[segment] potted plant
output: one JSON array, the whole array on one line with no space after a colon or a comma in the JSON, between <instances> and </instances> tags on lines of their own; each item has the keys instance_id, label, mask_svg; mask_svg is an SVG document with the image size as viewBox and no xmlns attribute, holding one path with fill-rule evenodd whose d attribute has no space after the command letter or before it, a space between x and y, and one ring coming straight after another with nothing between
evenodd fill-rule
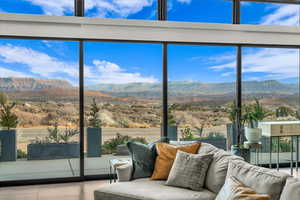
<instances>
[{"instance_id":1,"label":"potted plant","mask_svg":"<svg viewBox=\"0 0 300 200\"><path fill-rule=\"evenodd\" d=\"M9 102L8 96L1 92L0 95L0 127L3 127L0 131L1 149L0 148L1 154L0 161L16 161L17 157L17 152L16 148L17 144L16 130L13 128L16 128L18 124L18 117L11 111L15 108L16 104L15 102Z\"/></svg>"},{"instance_id":2,"label":"potted plant","mask_svg":"<svg viewBox=\"0 0 300 200\"><path fill-rule=\"evenodd\" d=\"M247 123L247 127L245 127L245 136L249 143L258 143L260 140L262 135L262 131L259 127L258 129L258 122L261 121L266 118L269 114L263 107L260 103L258 99L255 99L255 102L256 103L245 106L245 113L243 116L243 120L246 125Z\"/></svg>"},{"instance_id":3,"label":"potted plant","mask_svg":"<svg viewBox=\"0 0 300 200\"><path fill-rule=\"evenodd\" d=\"M88 114L88 119L87 138L87 156L90 157L99 157L101 156L102 132L101 126L102 124L101 120L99 119L99 115L100 109L96 102L95 98L94 98L92 103L90 112Z\"/></svg>"},{"instance_id":4,"label":"potted plant","mask_svg":"<svg viewBox=\"0 0 300 200\"><path fill-rule=\"evenodd\" d=\"M72 138L79 134L79 129L66 127L64 131L60 131L58 127L58 123L56 121L54 124L54 128L48 128L48 136L42 139L36 138L32 143L27 145L28 160L46 160L57 159L78 158L79 156L79 143L71 141Z\"/></svg>"}]
</instances>

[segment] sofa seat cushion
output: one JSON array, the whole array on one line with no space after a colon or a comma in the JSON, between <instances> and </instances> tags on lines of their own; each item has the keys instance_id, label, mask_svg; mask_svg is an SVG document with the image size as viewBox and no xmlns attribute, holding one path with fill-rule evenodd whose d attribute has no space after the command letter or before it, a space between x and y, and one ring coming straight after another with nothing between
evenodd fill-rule
<instances>
[{"instance_id":1,"label":"sofa seat cushion","mask_svg":"<svg viewBox=\"0 0 300 200\"><path fill-rule=\"evenodd\" d=\"M215 200L216 195L208 190L204 189L201 191L194 191L186 189L176 187L166 186L164 181L152 181L148 179L138 179L134 181L118 183L104 186L94 192L95 200L155 200Z\"/></svg>"},{"instance_id":2,"label":"sofa seat cushion","mask_svg":"<svg viewBox=\"0 0 300 200\"><path fill-rule=\"evenodd\" d=\"M265 168L255 166L243 161L238 161L232 160L234 161L230 161L228 169L227 178L232 176L236 178L240 182L244 185L253 189L260 194L268 194L272 200L279 200L282 190L285 184L286 180L289 176L288 174Z\"/></svg>"},{"instance_id":3,"label":"sofa seat cushion","mask_svg":"<svg viewBox=\"0 0 300 200\"><path fill-rule=\"evenodd\" d=\"M280 200L299 200L300 198L300 178L289 177L287 180L286 184L281 195L281 196Z\"/></svg>"}]
</instances>

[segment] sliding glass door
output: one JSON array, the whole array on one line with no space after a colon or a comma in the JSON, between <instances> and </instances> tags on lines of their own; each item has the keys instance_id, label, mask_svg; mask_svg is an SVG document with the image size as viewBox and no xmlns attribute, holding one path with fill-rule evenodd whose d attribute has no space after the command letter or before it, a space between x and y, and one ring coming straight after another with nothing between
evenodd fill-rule
<instances>
[{"instance_id":1,"label":"sliding glass door","mask_svg":"<svg viewBox=\"0 0 300 200\"><path fill-rule=\"evenodd\" d=\"M129 153L125 142L132 141L138 141L146 144L160 137L161 133L162 81L162 68L161 64L162 56L162 46L158 44L126 43L100 42L85 42L85 56L84 79L85 91L84 95L85 121L85 175L105 174L109 174L109 161L113 159L129 159Z\"/></svg>"},{"instance_id":2,"label":"sliding glass door","mask_svg":"<svg viewBox=\"0 0 300 200\"><path fill-rule=\"evenodd\" d=\"M0 161L0 181L26 180L29 179L43 179L69 177L79 177L79 95L78 46L78 42L53 41L39 40L21 40L1 39L0 44L0 125L1 154Z\"/></svg>"}]
</instances>

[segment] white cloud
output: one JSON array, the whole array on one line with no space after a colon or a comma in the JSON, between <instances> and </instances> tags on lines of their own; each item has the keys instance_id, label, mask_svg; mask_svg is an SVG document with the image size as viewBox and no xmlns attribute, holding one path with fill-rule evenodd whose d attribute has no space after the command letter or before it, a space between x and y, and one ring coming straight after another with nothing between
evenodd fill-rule
<instances>
[{"instance_id":1,"label":"white cloud","mask_svg":"<svg viewBox=\"0 0 300 200\"><path fill-rule=\"evenodd\" d=\"M4 68L5 67L0 67L0 76L1 78L12 77L27 77L29 76L25 73L20 72Z\"/></svg>"},{"instance_id":2,"label":"white cloud","mask_svg":"<svg viewBox=\"0 0 300 200\"><path fill-rule=\"evenodd\" d=\"M24 65L28 67L28 71L43 78L52 78L58 79L62 77L69 80L74 79L78 79L78 64L70 62L63 61L56 58L50 56L45 53L34 50L33 49L20 46L14 46L10 44L6 44L4 45L0 45L0 61L4 63L13 64L20 64ZM153 83L158 81L156 78L143 76L139 73L131 73L122 68L118 65L114 63L103 60L93 60L93 66L85 66L85 77L87 82L100 83L117 83L121 84L125 83L142 82ZM4 68L0 68L0 76L7 77L19 77L30 76L25 73L11 70Z\"/></svg>"},{"instance_id":3,"label":"white cloud","mask_svg":"<svg viewBox=\"0 0 300 200\"><path fill-rule=\"evenodd\" d=\"M293 49L273 49L269 48L267 49L249 50L243 53L243 62L242 60L243 68L243 73L249 74L252 73L261 73L265 76L258 76L262 79L273 79L278 80L282 79L295 78L299 77L298 73L299 63L299 50ZM211 66L211 69L222 72L224 70L230 70L234 71L236 67L235 59L231 61L223 62L223 64ZM222 74L225 74L229 72L227 72ZM257 77L254 78L257 79Z\"/></svg>"},{"instance_id":4,"label":"white cloud","mask_svg":"<svg viewBox=\"0 0 300 200\"><path fill-rule=\"evenodd\" d=\"M85 8L88 16L90 11L93 16L102 17L106 17L109 15L125 18L132 14L138 13L146 7L152 6L156 0L86 0ZM48 15L64 15L65 13L69 13L73 11L74 7L74 0L23 0L31 3L34 5L40 6L44 13ZM181 3L189 3L193 0L175 0Z\"/></svg>"},{"instance_id":5,"label":"white cloud","mask_svg":"<svg viewBox=\"0 0 300 200\"><path fill-rule=\"evenodd\" d=\"M191 0L177 0L178 2L183 3L191 3L193 1Z\"/></svg>"},{"instance_id":6,"label":"white cloud","mask_svg":"<svg viewBox=\"0 0 300 200\"><path fill-rule=\"evenodd\" d=\"M268 10L272 10L271 13L264 16L260 22L260 24L265 25L279 25L294 26L299 25L299 6L293 5L277 5L269 8Z\"/></svg>"},{"instance_id":7,"label":"white cloud","mask_svg":"<svg viewBox=\"0 0 300 200\"><path fill-rule=\"evenodd\" d=\"M118 65L114 63L103 60L94 60L93 62L94 66L86 66L85 69L85 78L86 76L88 82L95 84L96 83L112 83L116 84L135 83L139 82L146 83L153 83L158 82L158 80L152 76L150 77L143 76L139 73L131 73L122 68Z\"/></svg>"},{"instance_id":8,"label":"white cloud","mask_svg":"<svg viewBox=\"0 0 300 200\"><path fill-rule=\"evenodd\" d=\"M87 0L86 3L86 9L87 11L96 10L96 16L103 17L107 16L109 14L115 15L120 17L125 18L132 14L134 14L140 12L143 8L148 7L153 5L154 0Z\"/></svg>"},{"instance_id":9,"label":"white cloud","mask_svg":"<svg viewBox=\"0 0 300 200\"><path fill-rule=\"evenodd\" d=\"M71 77L78 77L77 64L61 61L54 57L52 57L42 52L36 51L30 48L19 46L14 46L10 44L0 45L0 60L5 63L22 64L28 66L31 73L39 75L43 77L52 78L56 76L56 73L63 73Z\"/></svg>"},{"instance_id":10,"label":"white cloud","mask_svg":"<svg viewBox=\"0 0 300 200\"><path fill-rule=\"evenodd\" d=\"M72 12L74 9L74 0L23 0L31 3L34 5L40 6L44 13L48 15L56 15L60 16L65 14L64 13Z\"/></svg>"}]
</instances>

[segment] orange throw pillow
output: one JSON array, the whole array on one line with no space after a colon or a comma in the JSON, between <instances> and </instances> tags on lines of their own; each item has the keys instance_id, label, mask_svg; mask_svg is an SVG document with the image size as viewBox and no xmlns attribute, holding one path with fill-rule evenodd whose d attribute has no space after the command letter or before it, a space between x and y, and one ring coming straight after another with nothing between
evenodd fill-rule
<instances>
[{"instance_id":1,"label":"orange throw pillow","mask_svg":"<svg viewBox=\"0 0 300 200\"><path fill-rule=\"evenodd\" d=\"M174 161L178 150L188 153L192 154L196 154L201 145L201 143L195 143L184 145L177 146L168 144L166 143L157 143L156 146L158 156L157 156L155 164L154 171L150 179L153 180L166 180L168 177Z\"/></svg>"}]
</instances>

